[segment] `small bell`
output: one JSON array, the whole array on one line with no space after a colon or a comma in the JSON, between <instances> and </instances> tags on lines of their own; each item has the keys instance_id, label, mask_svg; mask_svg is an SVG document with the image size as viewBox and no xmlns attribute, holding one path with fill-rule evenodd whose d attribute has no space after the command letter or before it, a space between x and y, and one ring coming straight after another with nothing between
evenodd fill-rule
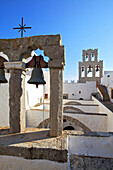
<instances>
[{"instance_id":1,"label":"small bell","mask_svg":"<svg viewBox=\"0 0 113 170\"><path fill-rule=\"evenodd\" d=\"M32 72L32 74L30 80L29 79L27 83L32 84L36 84L37 89L38 87L38 85L44 84L42 85L46 84L45 80L44 79L43 72L41 68L34 68Z\"/></svg>"},{"instance_id":2,"label":"small bell","mask_svg":"<svg viewBox=\"0 0 113 170\"><path fill-rule=\"evenodd\" d=\"M0 83L7 83L8 82L5 77L5 73L4 69L1 69L0 67Z\"/></svg>"},{"instance_id":3,"label":"small bell","mask_svg":"<svg viewBox=\"0 0 113 170\"><path fill-rule=\"evenodd\" d=\"M92 57L94 57L94 54L92 52Z\"/></svg>"},{"instance_id":4,"label":"small bell","mask_svg":"<svg viewBox=\"0 0 113 170\"><path fill-rule=\"evenodd\" d=\"M81 71L83 72L84 71L84 67L82 67Z\"/></svg>"},{"instance_id":5,"label":"small bell","mask_svg":"<svg viewBox=\"0 0 113 170\"><path fill-rule=\"evenodd\" d=\"M88 58L88 54L86 52L86 58Z\"/></svg>"},{"instance_id":6,"label":"small bell","mask_svg":"<svg viewBox=\"0 0 113 170\"><path fill-rule=\"evenodd\" d=\"M88 73L91 72L92 72L91 67L90 65L89 68Z\"/></svg>"},{"instance_id":7,"label":"small bell","mask_svg":"<svg viewBox=\"0 0 113 170\"><path fill-rule=\"evenodd\" d=\"M96 68L96 72L99 71L99 66L97 64Z\"/></svg>"}]
</instances>

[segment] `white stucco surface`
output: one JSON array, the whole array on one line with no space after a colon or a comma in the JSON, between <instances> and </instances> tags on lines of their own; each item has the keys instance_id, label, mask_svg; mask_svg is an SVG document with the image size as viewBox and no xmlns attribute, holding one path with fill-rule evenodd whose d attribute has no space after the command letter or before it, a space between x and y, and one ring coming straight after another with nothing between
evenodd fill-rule
<instances>
[{"instance_id":1,"label":"white stucco surface","mask_svg":"<svg viewBox=\"0 0 113 170\"><path fill-rule=\"evenodd\" d=\"M5 83L7 84L0 84L0 126L9 126L9 83ZM9 81L10 76L7 72L5 75L7 80Z\"/></svg>"},{"instance_id":2,"label":"white stucco surface","mask_svg":"<svg viewBox=\"0 0 113 170\"><path fill-rule=\"evenodd\" d=\"M100 102L95 98L92 96L92 101L93 99L94 103L99 105L99 112L101 112L102 114L102 112L106 113L108 118L107 119L107 131L109 132L113 132L113 112L112 112L108 109Z\"/></svg>"},{"instance_id":3,"label":"white stucco surface","mask_svg":"<svg viewBox=\"0 0 113 170\"><path fill-rule=\"evenodd\" d=\"M101 84L107 87L108 93L111 101L113 104L113 99L111 97L111 89L113 89L113 71L104 71L104 75L102 79L101 80Z\"/></svg>"},{"instance_id":4,"label":"white stucco surface","mask_svg":"<svg viewBox=\"0 0 113 170\"><path fill-rule=\"evenodd\" d=\"M0 167L1 167L0 169L3 170L68 170L68 163L60 163L52 161L46 160L37 160L39 159L34 160L26 159L17 157L9 156L0 156Z\"/></svg>"},{"instance_id":5,"label":"white stucco surface","mask_svg":"<svg viewBox=\"0 0 113 170\"><path fill-rule=\"evenodd\" d=\"M78 114L65 113L62 115L66 115L78 120L82 123L92 131L103 132L107 132L107 116L94 115L90 115Z\"/></svg>"},{"instance_id":6,"label":"white stucco surface","mask_svg":"<svg viewBox=\"0 0 113 170\"><path fill-rule=\"evenodd\" d=\"M43 85L39 85L37 89L36 86L37 85L28 84L27 82L30 78L32 76L26 76L26 80L25 85L26 97L25 95L26 99L25 97L26 104L26 108L29 108L34 106L34 105L43 101L43 89L44 89Z\"/></svg>"},{"instance_id":7,"label":"white stucco surface","mask_svg":"<svg viewBox=\"0 0 113 170\"><path fill-rule=\"evenodd\" d=\"M35 109L30 109L32 110L27 110L26 113L26 118L27 122L26 120L27 127L36 127L42 122L46 119L49 118L49 112L45 111L42 110L42 111Z\"/></svg>"},{"instance_id":8,"label":"white stucco surface","mask_svg":"<svg viewBox=\"0 0 113 170\"><path fill-rule=\"evenodd\" d=\"M113 137L96 137L90 136L92 137L86 136L71 136L71 134L68 138L68 143L69 155L73 154L78 155L93 156L109 158L113 158Z\"/></svg>"},{"instance_id":9,"label":"white stucco surface","mask_svg":"<svg viewBox=\"0 0 113 170\"><path fill-rule=\"evenodd\" d=\"M63 83L63 94L68 94L68 99L81 99L79 98L87 99L87 100L91 98L91 94L94 93L96 93L96 83L94 80L94 82L78 83Z\"/></svg>"},{"instance_id":10,"label":"white stucco surface","mask_svg":"<svg viewBox=\"0 0 113 170\"><path fill-rule=\"evenodd\" d=\"M91 113L98 113L99 111L99 106L92 106L94 105L90 106L85 105L87 106L78 105L74 106L76 105L71 105L73 108L77 108L84 112ZM66 107L70 106L70 105L65 105L62 107ZM70 109L70 111L71 111L71 110Z\"/></svg>"}]
</instances>

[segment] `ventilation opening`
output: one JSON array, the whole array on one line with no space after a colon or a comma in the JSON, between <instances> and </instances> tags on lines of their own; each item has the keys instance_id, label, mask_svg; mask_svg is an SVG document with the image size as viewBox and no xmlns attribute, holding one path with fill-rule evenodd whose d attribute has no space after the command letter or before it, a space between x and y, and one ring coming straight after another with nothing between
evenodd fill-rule
<instances>
[{"instance_id":1,"label":"ventilation opening","mask_svg":"<svg viewBox=\"0 0 113 170\"><path fill-rule=\"evenodd\" d=\"M75 130L74 127L70 126L68 126L63 129L64 130Z\"/></svg>"}]
</instances>

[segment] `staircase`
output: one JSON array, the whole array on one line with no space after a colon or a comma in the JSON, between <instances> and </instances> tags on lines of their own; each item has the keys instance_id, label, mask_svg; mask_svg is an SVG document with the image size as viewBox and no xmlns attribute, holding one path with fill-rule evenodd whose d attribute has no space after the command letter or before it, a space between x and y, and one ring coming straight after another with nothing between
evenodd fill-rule
<instances>
[{"instance_id":1,"label":"staircase","mask_svg":"<svg viewBox=\"0 0 113 170\"><path fill-rule=\"evenodd\" d=\"M110 101L109 95L107 89L108 88L103 85L100 85L100 86L102 89L104 94L103 99L103 101Z\"/></svg>"},{"instance_id":2,"label":"staircase","mask_svg":"<svg viewBox=\"0 0 113 170\"><path fill-rule=\"evenodd\" d=\"M97 82L96 81L96 86L100 91L103 96L103 101L110 101L109 95L107 89L107 87L103 85L101 85Z\"/></svg>"}]
</instances>

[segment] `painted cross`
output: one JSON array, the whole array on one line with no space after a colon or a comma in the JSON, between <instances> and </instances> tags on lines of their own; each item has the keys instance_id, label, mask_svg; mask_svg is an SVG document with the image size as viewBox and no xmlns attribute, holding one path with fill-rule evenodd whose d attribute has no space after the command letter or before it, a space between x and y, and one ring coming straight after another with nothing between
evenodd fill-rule
<instances>
[{"instance_id":1,"label":"painted cross","mask_svg":"<svg viewBox=\"0 0 113 170\"><path fill-rule=\"evenodd\" d=\"M21 37L23 37L23 32L26 32L25 29L31 29L33 27L26 27L25 28L26 24L23 25L23 16L22 19L22 24L21 25L19 24L20 27L12 28L15 29L19 29L18 33L19 32L21 31Z\"/></svg>"}]
</instances>

